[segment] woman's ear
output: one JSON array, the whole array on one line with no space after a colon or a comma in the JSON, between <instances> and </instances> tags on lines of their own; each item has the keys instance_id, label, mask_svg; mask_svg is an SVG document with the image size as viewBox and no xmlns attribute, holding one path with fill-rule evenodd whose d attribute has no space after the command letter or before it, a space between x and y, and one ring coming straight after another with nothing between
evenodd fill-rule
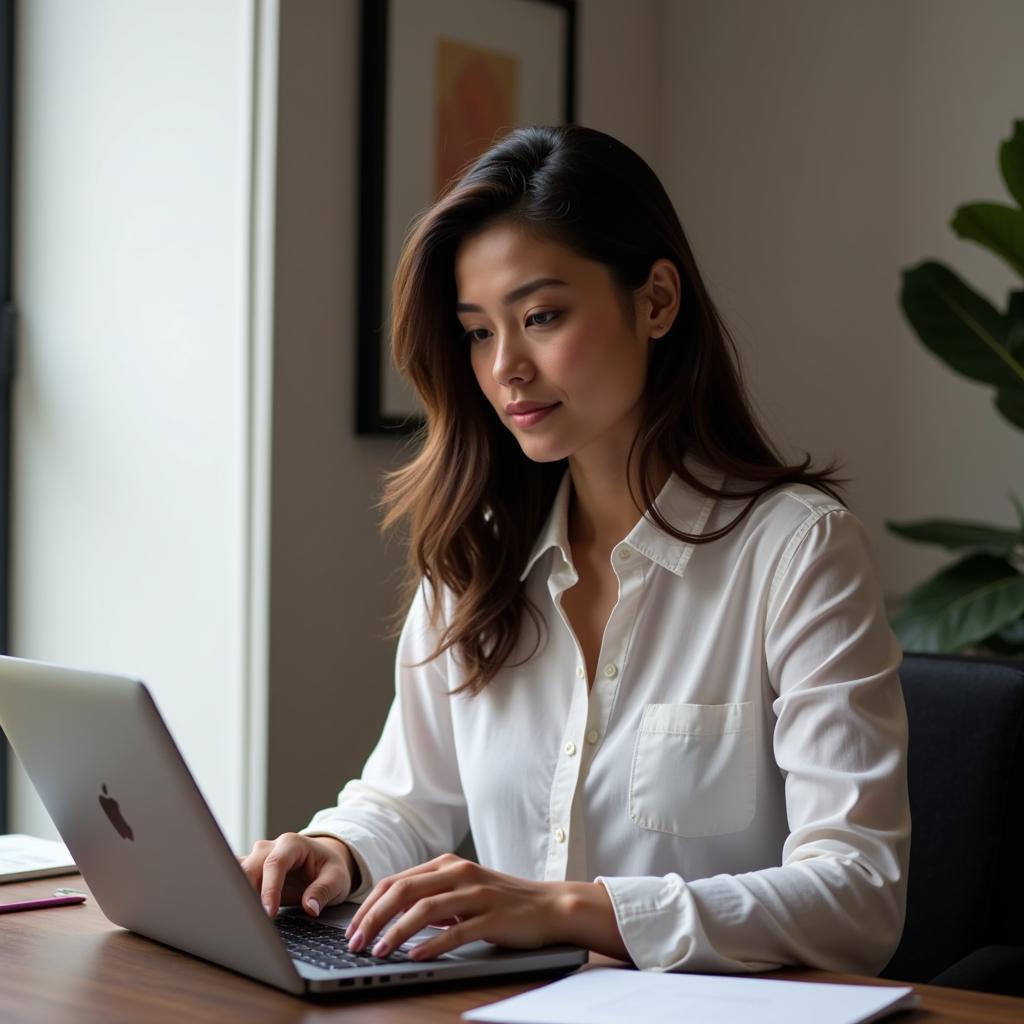
<instances>
[{"instance_id":1,"label":"woman's ear","mask_svg":"<svg viewBox=\"0 0 1024 1024\"><path fill-rule=\"evenodd\" d=\"M678 312L681 294L681 285L678 271L673 262L665 258L661 258L654 263L642 291L641 308L647 310L644 326L649 338L654 339L662 337L671 327Z\"/></svg>"}]
</instances>

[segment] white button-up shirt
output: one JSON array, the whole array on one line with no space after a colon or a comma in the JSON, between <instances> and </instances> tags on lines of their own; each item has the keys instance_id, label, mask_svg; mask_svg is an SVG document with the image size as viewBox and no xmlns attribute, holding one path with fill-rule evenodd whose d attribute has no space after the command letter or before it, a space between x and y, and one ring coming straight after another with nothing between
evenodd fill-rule
<instances>
[{"instance_id":1,"label":"white button-up shirt","mask_svg":"<svg viewBox=\"0 0 1024 1024\"><path fill-rule=\"evenodd\" d=\"M470 828L481 865L529 879L595 881L606 886L625 946L641 970L754 971L791 963L876 974L893 954L903 926L910 826L906 773L907 723L898 674L902 651L888 624L864 529L854 514L811 485L782 485L766 494L729 535L704 545L687 544L665 534L645 515L611 553L619 594L603 635L595 678L588 689L584 657L561 606L561 595L578 581L566 532L570 479L567 472L521 578L544 621L546 637L535 657L518 666L537 641L526 614L518 650L479 696L444 696L465 678L452 651L416 668L437 644L422 586L411 607L397 646L396 691L382 734L359 779L346 783L335 806L317 812L303 834L337 836L350 846L362 873L357 902L378 879L457 848ZM689 533L711 532L730 522L748 499L708 498L673 474L656 501L666 519ZM723 476L688 458L687 466L718 488Z\"/></svg>"}]
</instances>

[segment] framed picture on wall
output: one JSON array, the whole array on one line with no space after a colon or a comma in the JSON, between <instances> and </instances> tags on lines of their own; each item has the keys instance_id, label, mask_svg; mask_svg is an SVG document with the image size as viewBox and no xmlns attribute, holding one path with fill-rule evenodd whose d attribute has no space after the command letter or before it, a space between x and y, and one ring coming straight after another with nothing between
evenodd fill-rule
<instances>
[{"instance_id":1,"label":"framed picture on wall","mask_svg":"<svg viewBox=\"0 0 1024 1024\"><path fill-rule=\"evenodd\" d=\"M575 0L362 0L361 121L359 216L356 430L358 434L400 434L414 431L424 422L418 397L393 366L390 350L391 287L402 242L414 218L432 204L444 186L458 171L513 129L522 125L571 123L574 118Z\"/></svg>"}]
</instances>

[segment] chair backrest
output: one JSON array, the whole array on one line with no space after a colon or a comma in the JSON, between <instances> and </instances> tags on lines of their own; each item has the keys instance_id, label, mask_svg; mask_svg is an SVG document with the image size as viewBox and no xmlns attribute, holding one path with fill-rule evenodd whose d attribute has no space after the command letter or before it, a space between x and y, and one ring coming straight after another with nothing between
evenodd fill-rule
<instances>
[{"instance_id":1,"label":"chair backrest","mask_svg":"<svg viewBox=\"0 0 1024 1024\"><path fill-rule=\"evenodd\" d=\"M963 656L907 654L899 670L909 718L909 788L912 828L906 924L900 946L881 976L924 983L978 947L998 943L1024 943L1024 884L1021 880L1024 833L1024 662Z\"/></svg>"}]
</instances>

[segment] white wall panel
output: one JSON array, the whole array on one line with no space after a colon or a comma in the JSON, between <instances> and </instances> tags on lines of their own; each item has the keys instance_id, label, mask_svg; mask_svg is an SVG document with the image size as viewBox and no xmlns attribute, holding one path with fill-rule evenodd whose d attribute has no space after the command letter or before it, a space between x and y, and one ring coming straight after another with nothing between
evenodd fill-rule
<instances>
[{"instance_id":1,"label":"white wall panel","mask_svg":"<svg viewBox=\"0 0 1024 1024\"><path fill-rule=\"evenodd\" d=\"M20 318L19 361L15 390L13 492L12 654L145 678L226 834L237 845L246 829L249 750L248 729L252 434L258 411L250 407L252 303L253 146L256 4L250 0L89 0L37 0L19 6L17 45L14 292ZM44 834L53 830L20 768L13 778L13 829Z\"/></svg>"}]
</instances>

